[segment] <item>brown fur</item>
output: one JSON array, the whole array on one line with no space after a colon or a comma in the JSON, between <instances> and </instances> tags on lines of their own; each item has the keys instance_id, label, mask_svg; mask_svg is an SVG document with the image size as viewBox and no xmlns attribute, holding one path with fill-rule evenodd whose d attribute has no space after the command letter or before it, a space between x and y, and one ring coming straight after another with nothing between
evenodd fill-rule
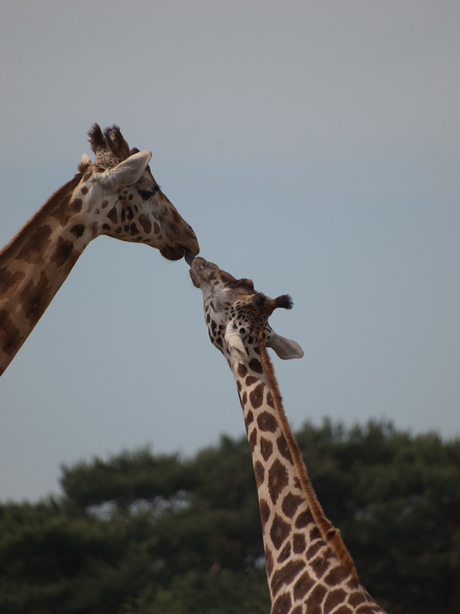
<instances>
[{"instance_id":1,"label":"brown fur","mask_svg":"<svg viewBox=\"0 0 460 614\"><path fill-rule=\"evenodd\" d=\"M353 561L341 537L339 530L335 528L327 518L318 500L310 480L297 443L290 428L284 411L282 399L272 364L265 347L262 330L259 335L259 348L262 361L267 378L282 431L284 435L293 460L303 490L313 516L324 539L335 553L341 563L354 579L358 580L357 572Z\"/></svg>"}]
</instances>

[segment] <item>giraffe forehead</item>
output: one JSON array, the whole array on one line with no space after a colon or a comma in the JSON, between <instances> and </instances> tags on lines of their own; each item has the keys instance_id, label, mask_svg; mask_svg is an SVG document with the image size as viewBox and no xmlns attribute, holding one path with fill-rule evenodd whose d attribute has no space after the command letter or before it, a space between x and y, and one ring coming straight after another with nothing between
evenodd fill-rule
<instances>
[{"instance_id":1,"label":"giraffe forehead","mask_svg":"<svg viewBox=\"0 0 460 614\"><path fill-rule=\"evenodd\" d=\"M119 197L126 198L130 196L129 200L135 200L142 204L146 200L148 195L152 195L158 193L163 196L156 181L150 173L144 172L136 184L128 185L121 185L118 190L110 194L106 194L107 197ZM92 164L86 170L79 185L77 186L76 191L80 191L85 196L91 188L101 185L102 177L107 169L96 166L96 164ZM144 190L146 198L141 197Z\"/></svg>"}]
</instances>

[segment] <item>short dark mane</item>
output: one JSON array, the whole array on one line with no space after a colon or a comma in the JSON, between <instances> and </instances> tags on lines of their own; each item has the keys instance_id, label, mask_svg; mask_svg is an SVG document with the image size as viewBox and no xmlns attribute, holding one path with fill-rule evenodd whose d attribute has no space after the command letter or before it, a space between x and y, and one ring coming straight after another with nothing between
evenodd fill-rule
<instances>
[{"instance_id":1,"label":"short dark mane","mask_svg":"<svg viewBox=\"0 0 460 614\"><path fill-rule=\"evenodd\" d=\"M14 243L14 247L19 250L29 238L34 229L40 222L48 217L50 213L58 207L66 197L70 197L74 190L80 182L83 176L82 172L78 172L71 180L55 191L45 203L30 219L23 227L0 252L0 267L3 260ZM36 224L29 225L33 220Z\"/></svg>"}]
</instances>

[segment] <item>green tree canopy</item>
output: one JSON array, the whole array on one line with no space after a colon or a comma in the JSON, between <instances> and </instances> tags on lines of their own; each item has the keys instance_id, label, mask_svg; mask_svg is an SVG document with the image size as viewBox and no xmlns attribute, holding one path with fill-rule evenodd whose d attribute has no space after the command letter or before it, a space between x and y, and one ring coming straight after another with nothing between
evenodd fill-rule
<instances>
[{"instance_id":1,"label":"green tree canopy","mask_svg":"<svg viewBox=\"0 0 460 614\"><path fill-rule=\"evenodd\" d=\"M154 455L148 448L62 467L62 496L31 504L0 504L0 611L5 614L83 613L88 614L195 614L198 605L206 614L249 614L268 613L270 609L264 565L260 519L254 478L247 440L222 437L217 446L206 448L187 460L177 455ZM320 428L307 423L296 435L319 500L332 522L340 529L365 587L390 614L454 614L460 611L460 440L444 441L435 433L412 436L382 422L348 428L325 421Z\"/></svg>"}]
</instances>

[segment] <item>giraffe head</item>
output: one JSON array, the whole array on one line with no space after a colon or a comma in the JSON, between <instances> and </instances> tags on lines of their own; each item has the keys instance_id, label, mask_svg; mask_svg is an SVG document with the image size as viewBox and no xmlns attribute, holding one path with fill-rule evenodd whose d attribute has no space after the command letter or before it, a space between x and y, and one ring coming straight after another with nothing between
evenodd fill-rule
<instances>
[{"instance_id":1,"label":"giraffe head","mask_svg":"<svg viewBox=\"0 0 460 614\"><path fill-rule=\"evenodd\" d=\"M253 353L258 353L258 338L261 331L265 340L265 345L272 348L281 359L301 358L304 352L297 343L275 333L268 323L268 318L276 308L292 308L292 300L287 294L272 299L255 290L252 281L248 279L237 279L217 266L200 257L196 257L191 262L190 276L194 285L203 292L205 319L211 341L224 355L231 365L235 362L247 362Z\"/></svg>"},{"instance_id":2,"label":"giraffe head","mask_svg":"<svg viewBox=\"0 0 460 614\"><path fill-rule=\"evenodd\" d=\"M152 154L149 150L140 152L136 149L130 149L118 127L107 128L104 133L96 123L89 132L91 148L95 155L93 164L87 154L83 155L79 168L82 178L80 182L74 190L65 215L75 213L84 201L88 202L88 212L93 211L94 221L91 230L94 236L106 235L126 241L144 243L157 248L164 257L170 260L177 260L183 257L186 249L196 255L199 251L198 241L192 229L183 219L169 200L161 191L150 170L148 164Z\"/></svg>"}]
</instances>

